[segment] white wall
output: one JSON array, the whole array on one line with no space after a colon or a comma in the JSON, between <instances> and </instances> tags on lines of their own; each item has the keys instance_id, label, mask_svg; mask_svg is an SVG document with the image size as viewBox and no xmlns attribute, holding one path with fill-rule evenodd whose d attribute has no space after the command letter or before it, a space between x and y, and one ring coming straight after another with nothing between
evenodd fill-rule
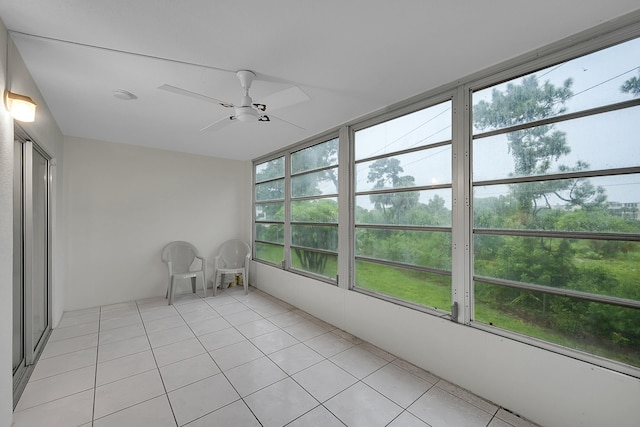
<instances>
[{"instance_id":1,"label":"white wall","mask_svg":"<svg viewBox=\"0 0 640 427\"><path fill-rule=\"evenodd\" d=\"M544 426L594 426L638 427L640 418L640 380L540 349L368 296L297 275L259 263L253 263L253 282L258 288L386 350L416 365Z\"/></svg>"},{"instance_id":2,"label":"white wall","mask_svg":"<svg viewBox=\"0 0 640 427\"><path fill-rule=\"evenodd\" d=\"M4 108L0 108L0 348L7 350L0 351L0 376L0 425L7 426L12 424L12 354L10 350L12 346L12 286L13 222L13 130L11 118ZM0 25L0 74L0 86L5 89L5 69L6 41L7 35L5 25Z\"/></svg>"},{"instance_id":3,"label":"white wall","mask_svg":"<svg viewBox=\"0 0 640 427\"><path fill-rule=\"evenodd\" d=\"M185 240L195 245L208 260L208 275L213 271L212 261L220 244L227 239L244 238L251 215L250 198L245 196L251 187L250 163L227 160L78 138L65 138L65 207L68 220L67 229L65 311L161 295L166 291L167 269L160 259L161 248L170 241ZM181 290L188 291L188 283Z\"/></svg>"},{"instance_id":4,"label":"white wall","mask_svg":"<svg viewBox=\"0 0 640 427\"><path fill-rule=\"evenodd\" d=\"M38 89L35 85L13 43L10 44L7 67L7 33L5 25L0 20L0 87L3 94L5 89L29 96L38 104L35 122L22 124L23 129L42 147L52 156L57 165L54 169L52 187L53 252L52 303L52 321L55 326L63 313L64 298L61 285L64 280L61 251L64 246L64 227L65 219L58 201L61 196L62 183L55 169L61 169L63 162L63 138ZM0 111L0 349L0 405L0 426L10 426L12 421L13 399L12 360L12 334L13 312L12 300L13 218L13 182L14 122L1 103ZM4 74L8 68L8 76Z\"/></svg>"}]
</instances>

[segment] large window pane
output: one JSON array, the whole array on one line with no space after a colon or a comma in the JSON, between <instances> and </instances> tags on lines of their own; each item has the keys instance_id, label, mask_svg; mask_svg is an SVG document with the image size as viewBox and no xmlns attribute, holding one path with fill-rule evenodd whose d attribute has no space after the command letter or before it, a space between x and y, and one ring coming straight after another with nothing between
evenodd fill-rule
<instances>
[{"instance_id":1,"label":"large window pane","mask_svg":"<svg viewBox=\"0 0 640 427\"><path fill-rule=\"evenodd\" d=\"M267 221L284 222L284 202L276 202L274 203L255 203L255 217L256 221Z\"/></svg>"},{"instance_id":2,"label":"large window pane","mask_svg":"<svg viewBox=\"0 0 640 427\"><path fill-rule=\"evenodd\" d=\"M451 145L445 145L368 162L356 164L356 192L396 188L407 188L419 186L425 186L451 184Z\"/></svg>"},{"instance_id":3,"label":"large window pane","mask_svg":"<svg viewBox=\"0 0 640 427\"><path fill-rule=\"evenodd\" d=\"M284 225L280 224L269 224L255 223L255 240L284 244Z\"/></svg>"},{"instance_id":4,"label":"large window pane","mask_svg":"<svg viewBox=\"0 0 640 427\"><path fill-rule=\"evenodd\" d=\"M363 261L356 261L356 286L417 304L445 311L450 311L451 301L451 276L430 273L409 269L394 267Z\"/></svg>"},{"instance_id":5,"label":"large window pane","mask_svg":"<svg viewBox=\"0 0 640 427\"><path fill-rule=\"evenodd\" d=\"M291 158L292 174L296 174L302 172L337 165L338 161L338 138L292 153Z\"/></svg>"},{"instance_id":6,"label":"large window pane","mask_svg":"<svg viewBox=\"0 0 640 427\"><path fill-rule=\"evenodd\" d=\"M256 196L256 201L280 200L284 199L284 180L283 179L279 180L271 181L261 184L257 184L255 187Z\"/></svg>"},{"instance_id":7,"label":"large window pane","mask_svg":"<svg viewBox=\"0 0 640 427\"><path fill-rule=\"evenodd\" d=\"M640 366L640 310L615 306L526 290L510 288L475 281L475 321L480 322L541 339L567 347L587 352L636 366Z\"/></svg>"},{"instance_id":8,"label":"large window pane","mask_svg":"<svg viewBox=\"0 0 640 427\"><path fill-rule=\"evenodd\" d=\"M632 90L624 91L624 87L632 78L637 77L638 59L640 55L640 38L541 70L535 73L473 93L473 114L474 134L484 131L494 130L556 116L563 113L574 112L633 99L634 94ZM537 98L535 103L526 101Z\"/></svg>"},{"instance_id":9,"label":"large window pane","mask_svg":"<svg viewBox=\"0 0 640 427\"><path fill-rule=\"evenodd\" d=\"M275 245L258 242L255 243L256 253L256 258L270 263L280 265L284 258L284 247L280 245Z\"/></svg>"},{"instance_id":10,"label":"large window pane","mask_svg":"<svg viewBox=\"0 0 640 427\"><path fill-rule=\"evenodd\" d=\"M308 248L320 249L332 251L336 251L338 246L338 229L336 225L291 225L292 235L292 244L295 246L300 246Z\"/></svg>"},{"instance_id":11,"label":"large window pane","mask_svg":"<svg viewBox=\"0 0 640 427\"><path fill-rule=\"evenodd\" d=\"M475 268L476 275L565 289L580 291L640 301L640 269L636 268L640 259L640 243L624 241L535 237L476 235L474 240Z\"/></svg>"},{"instance_id":12,"label":"large window pane","mask_svg":"<svg viewBox=\"0 0 640 427\"><path fill-rule=\"evenodd\" d=\"M302 270L330 278L334 279L337 274L337 255L300 248L292 248L292 266L297 269Z\"/></svg>"},{"instance_id":13,"label":"large window pane","mask_svg":"<svg viewBox=\"0 0 640 427\"><path fill-rule=\"evenodd\" d=\"M443 189L441 190L429 190L363 195L356 196L355 220L357 224L372 224L426 226L451 226L452 204L451 189Z\"/></svg>"},{"instance_id":14,"label":"large window pane","mask_svg":"<svg viewBox=\"0 0 640 427\"><path fill-rule=\"evenodd\" d=\"M421 146L451 140L451 102L449 101L428 108L355 132L355 161L363 159Z\"/></svg>"},{"instance_id":15,"label":"large window pane","mask_svg":"<svg viewBox=\"0 0 640 427\"><path fill-rule=\"evenodd\" d=\"M443 232L420 231L364 228L357 228L356 233L356 256L372 258L417 266L440 269L449 271L451 267L451 233Z\"/></svg>"},{"instance_id":16,"label":"large window pane","mask_svg":"<svg viewBox=\"0 0 640 427\"><path fill-rule=\"evenodd\" d=\"M504 185L474 186L474 227L480 229L488 228L509 229L526 229L595 232L626 233L640 233L640 225L638 208L640 208L640 174L631 174L600 177L575 179L565 179Z\"/></svg>"},{"instance_id":17,"label":"large window pane","mask_svg":"<svg viewBox=\"0 0 640 427\"><path fill-rule=\"evenodd\" d=\"M640 115L640 106L543 126L536 127L474 140L473 147L473 178L478 181L509 178L515 176L528 176L629 167L637 166L640 162L640 139L637 132L637 119Z\"/></svg>"},{"instance_id":18,"label":"large window pane","mask_svg":"<svg viewBox=\"0 0 640 427\"><path fill-rule=\"evenodd\" d=\"M333 168L327 170L295 176L291 178L292 190L292 197L303 197L324 195L337 194L338 192L338 187L337 168Z\"/></svg>"},{"instance_id":19,"label":"large window pane","mask_svg":"<svg viewBox=\"0 0 640 427\"><path fill-rule=\"evenodd\" d=\"M256 165L255 169L256 177L256 183L262 182L276 178L284 177L285 168L284 157L285 156L266 162Z\"/></svg>"},{"instance_id":20,"label":"large window pane","mask_svg":"<svg viewBox=\"0 0 640 427\"><path fill-rule=\"evenodd\" d=\"M338 223L338 200L335 198L328 198L308 200L292 201L291 204L291 218L292 222L306 222L329 223Z\"/></svg>"}]
</instances>

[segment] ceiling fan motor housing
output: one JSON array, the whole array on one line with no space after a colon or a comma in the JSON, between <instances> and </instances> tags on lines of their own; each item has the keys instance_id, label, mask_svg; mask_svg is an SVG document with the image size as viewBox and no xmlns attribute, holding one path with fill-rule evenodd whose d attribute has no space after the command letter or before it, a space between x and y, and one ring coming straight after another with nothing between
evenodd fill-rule
<instances>
[{"instance_id":1,"label":"ceiling fan motor housing","mask_svg":"<svg viewBox=\"0 0 640 427\"><path fill-rule=\"evenodd\" d=\"M240 121L246 122L253 121L257 121L258 117L258 112L250 105L248 106L242 106L236 108L236 118Z\"/></svg>"}]
</instances>

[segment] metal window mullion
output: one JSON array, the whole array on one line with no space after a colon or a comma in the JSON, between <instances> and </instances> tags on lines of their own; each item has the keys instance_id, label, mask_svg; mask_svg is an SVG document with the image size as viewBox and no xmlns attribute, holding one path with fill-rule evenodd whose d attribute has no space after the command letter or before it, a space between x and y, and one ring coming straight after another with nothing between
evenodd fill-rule
<instances>
[{"instance_id":1,"label":"metal window mullion","mask_svg":"<svg viewBox=\"0 0 640 427\"><path fill-rule=\"evenodd\" d=\"M300 226L298 225L305 226L324 226L329 227L329 226L337 228L339 224L336 222L321 222L301 221L293 221L292 219L291 223L292 227L293 225Z\"/></svg>"},{"instance_id":2,"label":"metal window mullion","mask_svg":"<svg viewBox=\"0 0 640 427\"><path fill-rule=\"evenodd\" d=\"M364 163L395 156L413 153L450 145L451 145L452 141L450 140L446 140L435 143L413 147L405 149L366 158L359 159L354 163L357 164Z\"/></svg>"},{"instance_id":3,"label":"metal window mullion","mask_svg":"<svg viewBox=\"0 0 640 427\"><path fill-rule=\"evenodd\" d=\"M295 178L320 172L327 171L333 169L337 169L338 165L336 164L332 164L330 165L313 169L305 170L290 174L292 178ZM322 144L317 144L319 145L323 144L321 143Z\"/></svg>"},{"instance_id":4,"label":"metal window mullion","mask_svg":"<svg viewBox=\"0 0 640 427\"><path fill-rule=\"evenodd\" d=\"M399 262L364 256L360 256L356 255L354 260L368 262L374 264L384 265L389 267L400 268L410 270L435 274L446 276L452 276L452 272L450 271L440 269L431 267L427 267Z\"/></svg>"},{"instance_id":5,"label":"metal window mullion","mask_svg":"<svg viewBox=\"0 0 640 427\"><path fill-rule=\"evenodd\" d=\"M632 242L640 242L640 234L618 233L592 232L559 231L531 230L492 229L491 229L474 229L473 234L505 236L526 237L538 237L593 240L627 241Z\"/></svg>"},{"instance_id":6,"label":"metal window mullion","mask_svg":"<svg viewBox=\"0 0 640 427\"><path fill-rule=\"evenodd\" d=\"M328 255L337 256L339 252L330 250L309 247L296 245L292 244L291 247L292 250L300 250L317 253L320 253Z\"/></svg>"},{"instance_id":7,"label":"metal window mullion","mask_svg":"<svg viewBox=\"0 0 640 427\"><path fill-rule=\"evenodd\" d=\"M513 132L526 129L563 122L609 112L629 108L635 107L640 105L640 98L616 103L565 114L525 123L476 134L474 135L474 139L480 139L489 137Z\"/></svg>"},{"instance_id":8,"label":"metal window mullion","mask_svg":"<svg viewBox=\"0 0 640 427\"><path fill-rule=\"evenodd\" d=\"M474 276L473 280L494 285L538 292L583 300L636 309L640 309L640 301L617 297L597 294L581 291L563 288L559 288L543 285L539 285L528 283L520 282L504 279L493 278L484 276Z\"/></svg>"},{"instance_id":9,"label":"metal window mullion","mask_svg":"<svg viewBox=\"0 0 640 427\"><path fill-rule=\"evenodd\" d=\"M476 181L472 184L476 187L485 186L512 184L549 181L565 179L574 179L585 178L604 177L624 175L635 174L640 173L640 166L636 167L630 167L607 169L603 169L587 171L580 171L565 173L559 173L544 175L537 175L505 178L489 180Z\"/></svg>"},{"instance_id":10,"label":"metal window mullion","mask_svg":"<svg viewBox=\"0 0 640 427\"><path fill-rule=\"evenodd\" d=\"M338 276L336 279L338 287L345 289L349 289L354 281L353 274L354 235L355 233L353 226L353 209L352 209L354 197L353 192L353 165L351 160L353 153L353 134L348 127L344 126L339 129L338 144L338 206L339 210L338 215Z\"/></svg>"},{"instance_id":11,"label":"metal window mullion","mask_svg":"<svg viewBox=\"0 0 640 427\"><path fill-rule=\"evenodd\" d=\"M254 198L255 204L256 205L267 205L272 204L283 203L284 200L282 199L273 199L258 201ZM254 186L254 190L255 192L255 188Z\"/></svg>"},{"instance_id":12,"label":"metal window mullion","mask_svg":"<svg viewBox=\"0 0 640 427\"><path fill-rule=\"evenodd\" d=\"M284 157L285 166L284 189L284 228L283 232L284 246L284 257L282 267L283 269L288 270L291 265L291 239L292 235L291 230L291 192L292 188L291 181L291 153L287 152Z\"/></svg>"},{"instance_id":13,"label":"metal window mullion","mask_svg":"<svg viewBox=\"0 0 640 427\"><path fill-rule=\"evenodd\" d=\"M470 150L469 137L470 121L469 96L464 87L458 87L452 102L452 203L452 321L466 324L470 321L472 306L470 284L471 267L470 262L470 223L471 219L470 210L470 190L469 186Z\"/></svg>"},{"instance_id":14,"label":"metal window mullion","mask_svg":"<svg viewBox=\"0 0 640 427\"><path fill-rule=\"evenodd\" d=\"M401 231L405 230L412 231L422 231L443 232L452 233L452 227L430 226L402 225L378 224L356 224L355 228L371 229L386 230L396 230Z\"/></svg>"},{"instance_id":15,"label":"metal window mullion","mask_svg":"<svg viewBox=\"0 0 640 427\"><path fill-rule=\"evenodd\" d=\"M24 208L23 226L24 228L24 258L23 262L24 268L24 328L25 332L24 337L25 362L27 366L33 364L34 360L33 331L33 273L34 263L33 242L34 236L33 221L33 144L30 140L23 143L23 186Z\"/></svg>"},{"instance_id":16,"label":"metal window mullion","mask_svg":"<svg viewBox=\"0 0 640 427\"><path fill-rule=\"evenodd\" d=\"M252 165L252 214L252 220L250 233L250 237L252 241L251 250L252 252L251 257L252 261L257 259L256 236L256 220L257 222L256 213L256 206L258 203L256 199L257 198L256 189L257 182L256 169L257 163L254 161Z\"/></svg>"},{"instance_id":17,"label":"metal window mullion","mask_svg":"<svg viewBox=\"0 0 640 427\"><path fill-rule=\"evenodd\" d=\"M317 195L309 196L305 196L291 197L291 201L294 202L303 201L307 201L324 199L333 198L339 198L339 193L332 193L330 194Z\"/></svg>"},{"instance_id":18,"label":"metal window mullion","mask_svg":"<svg viewBox=\"0 0 640 427\"><path fill-rule=\"evenodd\" d=\"M284 247L284 244L279 242L266 241L268 240L255 239L257 240L253 240L257 243L261 243L269 245L278 246Z\"/></svg>"},{"instance_id":19,"label":"metal window mullion","mask_svg":"<svg viewBox=\"0 0 640 427\"><path fill-rule=\"evenodd\" d=\"M445 183L447 184L429 185L420 186L412 187L404 187L388 188L377 190L372 190L362 191L356 192L355 196L361 196L391 193L410 192L429 190L449 189L453 188L451 183Z\"/></svg>"}]
</instances>

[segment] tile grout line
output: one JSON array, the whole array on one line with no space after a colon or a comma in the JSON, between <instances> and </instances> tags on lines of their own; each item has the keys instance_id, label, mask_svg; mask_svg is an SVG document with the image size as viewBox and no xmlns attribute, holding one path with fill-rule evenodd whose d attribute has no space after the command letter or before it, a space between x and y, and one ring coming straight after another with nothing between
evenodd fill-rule
<instances>
[{"instance_id":1,"label":"tile grout line","mask_svg":"<svg viewBox=\"0 0 640 427\"><path fill-rule=\"evenodd\" d=\"M95 367L94 377L93 398L91 416L91 426L93 427L94 424L95 410L96 403L97 385L98 361L99 357L100 337L102 318L102 305L99 310L98 333L96 345L96 351L95 360L96 358Z\"/></svg>"},{"instance_id":2,"label":"tile grout line","mask_svg":"<svg viewBox=\"0 0 640 427\"><path fill-rule=\"evenodd\" d=\"M160 368L157 361L156 356L149 338L144 320L138 303L136 300L136 307L142 323L142 326L145 332L145 336L149 345L150 350L159 376L164 390L164 395L168 403L173 416L174 421L176 426L178 426L178 423L176 415L168 395L168 393L165 382L160 372ZM147 400L148 401L154 399L159 396L157 396ZM177 311L174 306L174 310Z\"/></svg>"}]
</instances>

